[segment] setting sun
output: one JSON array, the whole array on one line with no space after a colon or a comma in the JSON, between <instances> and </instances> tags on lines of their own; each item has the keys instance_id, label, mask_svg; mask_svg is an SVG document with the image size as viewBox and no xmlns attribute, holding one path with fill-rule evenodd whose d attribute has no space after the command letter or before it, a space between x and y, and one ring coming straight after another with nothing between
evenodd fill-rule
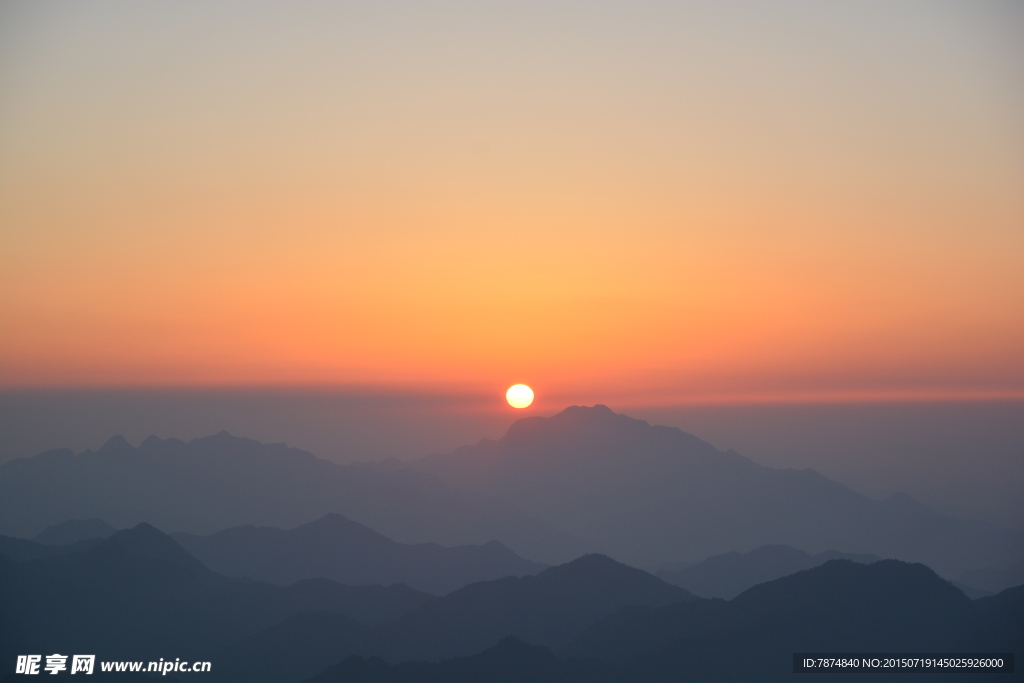
<instances>
[{"instance_id":1,"label":"setting sun","mask_svg":"<svg viewBox=\"0 0 1024 683\"><path fill-rule=\"evenodd\" d=\"M524 384L517 384L510 387L506 393L506 400L512 407L520 409L525 408L531 405L534 399L534 392L530 387Z\"/></svg>"}]
</instances>

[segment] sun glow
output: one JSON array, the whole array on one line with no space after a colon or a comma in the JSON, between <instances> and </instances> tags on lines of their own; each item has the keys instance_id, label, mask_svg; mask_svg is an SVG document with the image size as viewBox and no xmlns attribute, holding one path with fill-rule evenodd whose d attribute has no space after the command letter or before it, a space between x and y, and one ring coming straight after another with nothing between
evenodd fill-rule
<instances>
[{"instance_id":1,"label":"sun glow","mask_svg":"<svg viewBox=\"0 0 1024 683\"><path fill-rule=\"evenodd\" d=\"M517 384L510 387L506 393L506 400L513 408L522 409L528 407L533 403L534 397L534 392L530 387L524 384Z\"/></svg>"}]
</instances>

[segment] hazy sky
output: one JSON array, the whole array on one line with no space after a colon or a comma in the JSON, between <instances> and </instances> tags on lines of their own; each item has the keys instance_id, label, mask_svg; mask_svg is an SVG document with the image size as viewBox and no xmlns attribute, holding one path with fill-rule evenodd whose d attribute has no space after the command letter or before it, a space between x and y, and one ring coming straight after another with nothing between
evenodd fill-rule
<instances>
[{"instance_id":1,"label":"hazy sky","mask_svg":"<svg viewBox=\"0 0 1024 683\"><path fill-rule=\"evenodd\" d=\"M459 383L498 389L520 380L546 392L585 397L648 395L651 401L1024 396L1024 5L1018 2L437 2L1 2L0 20L0 387Z\"/></svg>"}]
</instances>

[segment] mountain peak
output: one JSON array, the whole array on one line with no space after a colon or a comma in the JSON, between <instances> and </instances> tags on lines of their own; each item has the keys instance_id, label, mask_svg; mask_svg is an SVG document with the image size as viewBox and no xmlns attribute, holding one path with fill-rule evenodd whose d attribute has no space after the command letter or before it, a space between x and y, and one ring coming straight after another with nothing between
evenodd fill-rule
<instances>
[{"instance_id":1,"label":"mountain peak","mask_svg":"<svg viewBox=\"0 0 1024 683\"><path fill-rule=\"evenodd\" d=\"M155 559L186 567L201 574L206 574L210 571L198 560L184 549L174 539L147 523L142 522L134 527L116 532L96 547L93 551L108 556L129 556L151 560Z\"/></svg>"},{"instance_id":2,"label":"mountain peak","mask_svg":"<svg viewBox=\"0 0 1024 683\"><path fill-rule=\"evenodd\" d=\"M122 453L134 450L130 443L121 435L114 435L109 438L97 452L100 453Z\"/></svg>"},{"instance_id":3,"label":"mountain peak","mask_svg":"<svg viewBox=\"0 0 1024 683\"><path fill-rule=\"evenodd\" d=\"M650 425L645 421L618 414L603 404L598 404L591 407L583 406L571 406L550 417L531 417L518 420L512 424L500 441L508 443L525 442L549 438L570 438L582 436L605 436L612 433L630 433L650 429Z\"/></svg>"},{"instance_id":4,"label":"mountain peak","mask_svg":"<svg viewBox=\"0 0 1024 683\"><path fill-rule=\"evenodd\" d=\"M396 544L392 540L370 528L346 517L339 513L331 512L313 521L294 528L288 533L309 536L321 536L325 542L336 542L341 537L345 537L351 540L360 539L390 546Z\"/></svg>"},{"instance_id":5,"label":"mountain peak","mask_svg":"<svg viewBox=\"0 0 1024 683\"><path fill-rule=\"evenodd\" d=\"M540 582L558 586L571 592L588 590L612 595L629 596L640 601L635 604L645 604L652 599L656 601L663 598L667 602L693 600L693 595L686 590L666 583L660 579L642 570L621 563L603 554L591 553L582 556L572 561L543 571L536 577ZM624 604L632 604L628 598Z\"/></svg>"}]
</instances>

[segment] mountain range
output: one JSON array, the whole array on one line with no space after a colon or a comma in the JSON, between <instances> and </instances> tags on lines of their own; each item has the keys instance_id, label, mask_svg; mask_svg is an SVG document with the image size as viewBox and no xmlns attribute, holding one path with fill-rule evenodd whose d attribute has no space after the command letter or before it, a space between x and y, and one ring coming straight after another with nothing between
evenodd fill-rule
<instances>
[{"instance_id":1,"label":"mountain range","mask_svg":"<svg viewBox=\"0 0 1024 683\"><path fill-rule=\"evenodd\" d=\"M288 530L250 525L228 529L208 536L181 533L171 534L175 540L210 569L228 576L240 576L270 583L287 585L307 578L326 578L348 585L360 585L404 583L418 590L441 595L471 583L508 576L535 574L545 569L546 565L520 558L496 540L485 544L444 547L435 543L400 544L335 512L313 522Z\"/></svg>"},{"instance_id":2,"label":"mountain range","mask_svg":"<svg viewBox=\"0 0 1024 683\"><path fill-rule=\"evenodd\" d=\"M305 580L286 586L223 577L206 567L170 537L145 523L84 547L48 557L17 561L0 555L0 660L11 662L16 654L39 652L95 652L99 659L153 660L169 655L215 662L210 683L292 683L310 678L317 681L546 681L553 683L694 680L781 680L790 677L793 651L1012 652L1024 645L1024 586L974 601L923 565L885 559L868 565L839 559L752 587L730 601L698 598L651 575L600 555L587 555L531 576L508 577L471 584L438 598L402 586L343 586L327 579Z\"/></svg>"},{"instance_id":3,"label":"mountain range","mask_svg":"<svg viewBox=\"0 0 1024 683\"><path fill-rule=\"evenodd\" d=\"M70 545L81 541L99 538L106 538L114 534L117 530L98 517L85 520L71 519L45 528L31 539L35 542L48 545Z\"/></svg>"},{"instance_id":4,"label":"mountain range","mask_svg":"<svg viewBox=\"0 0 1024 683\"><path fill-rule=\"evenodd\" d=\"M924 565L885 560L869 565L846 560L831 560L822 565L754 587L731 601L699 598L658 607L625 606L585 629L567 645L553 650L512 635L475 654L430 661L387 662L383 658L352 655L310 679L306 683L457 683L477 681L564 683L655 683L685 680L716 681L792 681L794 652L944 652L1013 653L1024 644L1024 586L973 602ZM907 673L873 672L870 680L903 681ZM913 673L916 681L950 680L951 673ZM828 680L863 681L863 674L828 673ZM1014 674L993 674L1001 680L1022 680L1019 670Z\"/></svg>"},{"instance_id":5,"label":"mountain range","mask_svg":"<svg viewBox=\"0 0 1024 683\"><path fill-rule=\"evenodd\" d=\"M329 611L368 626L388 621L434 598L405 586L346 586L324 579L301 581L286 587L223 577L209 570L171 538L146 523L119 532L89 548L38 559L18 561L0 555L0 659L13 661L14 655L37 652L61 652L96 653L111 659L156 659L172 652L180 658L200 659L237 640L302 612Z\"/></svg>"},{"instance_id":6,"label":"mountain range","mask_svg":"<svg viewBox=\"0 0 1024 683\"><path fill-rule=\"evenodd\" d=\"M402 543L483 544L497 539L520 555L545 562L560 562L578 556L585 549L571 537L521 513L513 504L445 486L432 477L406 471L380 472L364 467L340 465L281 444L264 444L224 433L187 442L149 437L137 448L114 436L99 449L75 454L66 448L0 464L0 535L30 537L46 527L72 519L99 518L120 529L146 522L170 531L205 535L243 525L291 528L320 518L329 513L339 513Z\"/></svg>"},{"instance_id":7,"label":"mountain range","mask_svg":"<svg viewBox=\"0 0 1024 683\"><path fill-rule=\"evenodd\" d=\"M201 535L246 525L293 528L335 512L403 544L482 545L496 540L522 558L554 565L593 551L635 566L654 567L673 562L691 563L728 552L747 552L765 545L786 545L816 554L832 549L924 563L950 578L981 569L1007 567L1024 559L1024 532L942 516L902 494L876 501L812 471L763 467L732 451L721 451L691 434L626 417L601 406L571 407L553 416L517 420L502 437L411 462L382 465L339 465L282 445L267 445L223 433L189 442L151 437L136 448L116 436L95 452L53 451L0 465L0 534L29 536L66 519L102 518L116 528L145 521L170 531Z\"/></svg>"},{"instance_id":8,"label":"mountain range","mask_svg":"<svg viewBox=\"0 0 1024 683\"><path fill-rule=\"evenodd\" d=\"M759 465L733 451L721 451L691 434L617 414L601 404L593 407L572 406L551 417L534 417L517 420L500 439L482 441L447 454L432 455L408 464L408 469L433 476L449 487L511 502L523 512L585 542L593 549L635 566L657 566L667 562L694 561L732 551L748 551L763 545L788 545L817 554L833 548L924 563L951 577L969 569L1005 565L1024 556L1024 531L999 529L984 523L962 521L941 515L902 494L874 501L811 470L777 469Z\"/></svg>"},{"instance_id":9,"label":"mountain range","mask_svg":"<svg viewBox=\"0 0 1024 683\"><path fill-rule=\"evenodd\" d=\"M669 583L680 586L701 597L731 599L753 586L823 564L831 559L845 559L866 564L878 561L879 557L868 554L850 554L831 550L813 555L786 545L766 545L746 553L732 552L710 558L694 565L671 571L659 571L656 575Z\"/></svg>"},{"instance_id":10,"label":"mountain range","mask_svg":"<svg viewBox=\"0 0 1024 683\"><path fill-rule=\"evenodd\" d=\"M509 577L470 585L411 611L380 629L380 643L369 651L390 661L435 660L478 652L510 634L518 636L530 643L558 649L584 628L626 605L655 607L694 599L690 593L640 570L620 564L605 556L592 554L544 571L535 576Z\"/></svg>"},{"instance_id":11,"label":"mountain range","mask_svg":"<svg viewBox=\"0 0 1024 683\"><path fill-rule=\"evenodd\" d=\"M594 625L561 652L562 656L598 659L623 666L630 674L623 680L676 681L790 680L794 652L1019 652L1024 644L1024 587L1010 589L997 596L972 601L926 566L887 559L867 565L847 560L831 560L825 564L753 587L730 601L701 600L655 608L627 608ZM907 674L900 672L892 680L899 680Z\"/></svg>"}]
</instances>

